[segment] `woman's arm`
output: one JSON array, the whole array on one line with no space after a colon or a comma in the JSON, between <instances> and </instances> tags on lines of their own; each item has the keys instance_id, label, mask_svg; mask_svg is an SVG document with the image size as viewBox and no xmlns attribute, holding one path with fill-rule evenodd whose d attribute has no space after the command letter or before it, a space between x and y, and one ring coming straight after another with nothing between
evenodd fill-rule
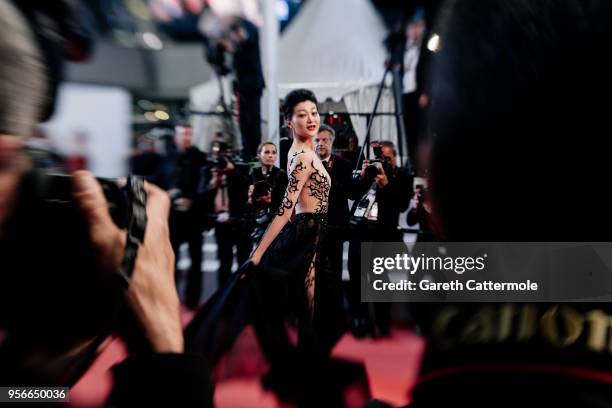
<instances>
[{"instance_id":1,"label":"woman's arm","mask_svg":"<svg viewBox=\"0 0 612 408\"><path fill-rule=\"evenodd\" d=\"M261 257L289 220L292 214L300 193L308 178L312 171L308 153L301 152L297 154L292 160L289 171L289 179L284 197L276 215L265 232L258 246L253 252L251 256L251 260L255 265L259 264Z\"/></svg>"}]
</instances>

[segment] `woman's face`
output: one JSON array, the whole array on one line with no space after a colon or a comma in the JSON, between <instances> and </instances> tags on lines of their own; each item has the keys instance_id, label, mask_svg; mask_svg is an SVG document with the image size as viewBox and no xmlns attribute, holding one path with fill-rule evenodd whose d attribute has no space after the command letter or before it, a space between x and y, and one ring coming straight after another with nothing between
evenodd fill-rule
<instances>
[{"instance_id":1,"label":"woman's face","mask_svg":"<svg viewBox=\"0 0 612 408\"><path fill-rule=\"evenodd\" d=\"M259 152L259 159L262 165L270 167L274 165L275 163L277 152L276 148L274 144L266 144L262 146Z\"/></svg>"},{"instance_id":2,"label":"woman's face","mask_svg":"<svg viewBox=\"0 0 612 408\"><path fill-rule=\"evenodd\" d=\"M310 101L304 101L297 104L293 109L293 114L289 123L289 127L293 130L295 136L299 137L301 139L311 139L317 135L320 123L320 119L316 104Z\"/></svg>"}]
</instances>

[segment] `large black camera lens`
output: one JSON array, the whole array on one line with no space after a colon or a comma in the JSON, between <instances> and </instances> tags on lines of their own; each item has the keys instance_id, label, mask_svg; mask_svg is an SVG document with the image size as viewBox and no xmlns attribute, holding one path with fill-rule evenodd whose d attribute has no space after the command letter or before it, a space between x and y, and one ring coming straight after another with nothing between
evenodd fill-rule
<instances>
[{"instance_id":1,"label":"large black camera lens","mask_svg":"<svg viewBox=\"0 0 612 408\"><path fill-rule=\"evenodd\" d=\"M221 156L220 156L214 161L214 165L217 169L222 170L224 170L227 166L228 165L228 161L225 157Z\"/></svg>"},{"instance_id":2,"label":"large black camera lens","mask_svg":"<svg viewBox=\"0 0 612 408\"><path fill-rule=\"evenodd\" d=\"M259 181L255 183L253 193L253 198L256 199L267 195L271 191L272 187L269 182L265 181Z\"/></svg>"},{"instance_id":3,"label":"large black camera lens","mask_svg":"<svg viewBox=\"0 0 612 408\"><path fill-rule=\"evenodd\" d=\"M380 170L377 164L369 164L365 169L365 178L369 180L374 180L375 177L380 174Z\"/></svg>"}]
</instances>

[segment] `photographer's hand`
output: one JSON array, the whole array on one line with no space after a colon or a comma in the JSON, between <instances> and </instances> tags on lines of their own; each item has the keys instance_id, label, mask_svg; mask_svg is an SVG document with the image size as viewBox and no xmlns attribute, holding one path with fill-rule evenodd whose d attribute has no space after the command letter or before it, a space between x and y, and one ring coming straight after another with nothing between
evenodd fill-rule
<instances>
[{"instance_id":1,"label":"photographer's hand","mask_svg":"<svg viewBox=\"0 0 612 408\"><path fill-rule=\"evenodd\" d=\"M421 208L422 204L420 197L420 193L419 192L415 192L412 199L411 200L410 206L412 210L418 210Z\"/></svg>"},{"instance_id":2,"label":"photographer's hand","mask_svg":"<svg viewBox=\"0 0 612 408\"><path fill-rule=\"evenodd\" d=\"M247 203L248 205L252 205L253 203L253 199L254 185L251 184L248 189L248 196Z\"/></svg>"},{"instance_id":3,"label":"photographer's hand","mask_svg":"<svg viewBox=\"0 0 612 408\"><path fill-rule=\"evenodd\" d=\"M167 193L150 184L145 184L147 195L147 213L148 219L144 242L139 249L130 287L126 294L126 301L140 325L143 336L154 351L181 353L184 349L182 329L179 314L179 301L174 282L174 255L169 241L168 218L170 204ZM117 273L124 252L126 233L116 227L110 217L106 200L99 184L88 172L81 171L74 174L74 196L89 226L91 239L97 251L97 257L105 272L112 274Z\"/></svg>"},{"instance_id":4,"label":"photographer's hand","mask_svg":"<svg viewBox=\"0 0 612 408\"><path fill-rule=\"evenodd\" d=\"M362 163L362 167L360 177L362 180L365 176L365 169L370 165L370 161L368 159L364 159Z\"/></svg>"},{"instance_id":5,"label":"photographer's hand","mask_svg":"<svg viewBox=\"0 0 612 408\"><path fill-rule=\"evenodd\" d=\"M232 162L228 160L226 167L223 170L223 172L228 173L234 170L235 170L235 166Z\"/></svg>"},{"instance_id":6,"label":"photographer's hand","mask_svg":"<svg viewBox=\"0 0 612 408\"><path fill-rule=\"evenodd\" d=\"M220 186L222 173L219 169L215 168L211 168L211 177L209 185L209 188L214 189L218 188Z\"/></svg>"},{"instance_id":7,"label":"photographer's hand","mask_svg":"<svg viewBox=\"0 0 612 408\"><path fill-rule=\"evenodd\" d=\"M261 196L256 199L257 202L261 204L271 204L272 200L272 196L271 192L269 192L265 195Z\"/></svg>"},{"instance_id":8,"label":"photographer's hand","mask_svg":"<svg viewBox=\"0 0 612 408\"><path fill-rule=\"evenodd\" d=\"M375 178L375 181L378 186L378 187L382 188L387 186L389 182L389 181L383 169L381 167L380 171L380 175L379 173Z\"/></svg>"}]
</instances>

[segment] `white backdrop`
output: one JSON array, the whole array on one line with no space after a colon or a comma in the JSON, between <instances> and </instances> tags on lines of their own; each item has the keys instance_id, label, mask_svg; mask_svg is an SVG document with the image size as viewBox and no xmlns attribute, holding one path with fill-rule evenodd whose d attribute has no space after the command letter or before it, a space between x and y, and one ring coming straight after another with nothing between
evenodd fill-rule
<instances>
[{"instance_id":1,"label":"white backdrop","mask_svg":"<svg viewBox=\"0 0 612 408\"><path fill-rule=\"evenodd\" d=\"M309 88L322 100L331 98L337 101L349 93L362 88L379 83L382 78L386 53L383 43L387 30L382 20L369 0L308 0L280 38L279 46L279 78L280 98L284 97L288 91L298 88Z\"/></svg>"},{"instance_id":2,"label":"white backdrop","mask_svg":"<svg viewBox=\"0 0 612 408\"><path fill-rule=\"evenodd\" d=\"M85 152L88 157L88 169L98 176L107 177L115 177L125 175L127 171L127 159L129 154L131 137L131 120L132 110L130 93L121 88L67 83L61 86L55 114L50 121L41 126L44 132L60 153L65 154L75 154L75 140L78 133L84 134L86 139Z\"/></svg>"}]
</instances>

